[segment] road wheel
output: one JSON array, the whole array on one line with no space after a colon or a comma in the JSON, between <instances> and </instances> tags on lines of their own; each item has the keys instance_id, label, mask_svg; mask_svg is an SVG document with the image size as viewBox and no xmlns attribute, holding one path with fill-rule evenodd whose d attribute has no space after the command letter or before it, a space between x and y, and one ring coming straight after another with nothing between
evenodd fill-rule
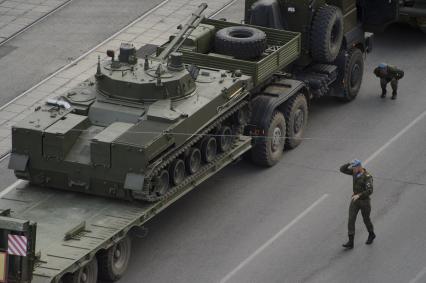
<instances>
[{"instance_id":1,"label":"road wheel","mask_svg":"<svg viewBox=\"0 0 426 283\"><path fill-rule=\"evenodd\" d=\"M337 7L330 5L322 5L316 12L313 18L310 36L311 53L314 60L320 62L326 63L333 62L338 55L343 41L344 30L343 27L343 18L341 10Z\"/></svg>"},{"instance_id":2,"label":"road wheel","mask_svg":"<svg viewBox=\"0 0 426 283\"><path fill-rule=\"evenodd\" d=\"M256 142L254 146L251 151L252 161L256 164L263 166L270 167L276 164L282 157L285 143L286 123L284 116L281 112L277 111L273 112L272 117L266 130L266 137L260 137Z\"/></svg>"},{"instance_id":3,"label":"road wheel","mask_svg":"<svg viewBox=\"0 0 426 283\"><path fill-rule=\"evenodd\" d=\"M169 174L167 170L163 170L155 177L153 187L153 191L157 196L161 196L165 194L166 194L170 187L169 180Z\"/></svg>"},{"instance_id":4,"label":"road wheel","mask_svg":"<svg viewBox=\"0 0 426 283\"><path fill-rule=\"evenodd\" d=\"M287 149L292 149L298 146L302 141L308 117L308 110L307 101L305 95L299 92L294 98L290 99L286 105L285 111L286 125L287 125L286 132L286 140L285 145Z\"/></svg>"},{"instance_id":5,"label":"road wheel","mask_svg":"<svg viewBox=\"0 0 426 283\"><path fill-rule=\"evenodd\" d=\"M189 174L192 174L197 173L201 166L201 152L198 148L192 147L194 148L191 148L185 160L187 170Z\"/></svg>"},{"instance_id":6,"label":"road wheel","mask_svg":"<svg viewBox=\"0 0 426 283\"><path fill-rule=\"evenodd\" d=\"M202 158L204 162L209 163L213 161L216 156L217 152L217 143L215 138L213 137L208 136L204 138L201 145L201 150Z\"/></svg>"},{"instance_id":7,"label":"road wheel","mask_svg":"<svg viewBox=\"0 0 426 283\"><path fill-rule=\"evenodd\" d=\"M98 263L96 257L95 257L88 263L75 272L75 273L67 275L61 280L66 283L95 283L97 282L98 272Z\"/></svg>"},{"instance_id":8,"label":"road wheel","mask_svg":"<svg viewBox=\"0 0 426 283\"><path fill-rule=\"evenodd\" d=\"M171 164L169 170L169 175L170 173L172 183L176 186L182 183L182 182L185 178L185 164L183 160L181 159L175 159Z\"/></svg>"},{"instance_id":9,"label":"road wheel","mask_svg":"<svg viewBox=\"0 0 426 283\"><path fill-rule=\"evenodd\" d=\"M236 58L243 59L250 59L259 57L267 48L267 43L266 34L262 31L258 29L252 27L242 26L233 26L221 29L216 33L215 40L215 49L217 53L232 56Z\"/></svg>"},{"instance_id":10,"label":"road wheel","mask_svg":"<svg viewBox=\"0 0 426 283\"><path fill-rule=\"evenodd\" d=\"M232 146L232 145L234 138L232 131L232 129L228 126L222 126L218 133L217 141L220 153L221 152L225 152L229 150Z\"/></svg>"},{"instance_id":11,"label":"road wheel","mask_svg":"<svg viewBox=\"0 0 426 283\"><path fill-rule=\"evenodd\" d=\"M126 237L107 250L100 253L98 257L99 267L99 277L105 280L110 281L115 281L119 279L123 276L127 269L130 258L131 252L131 240L127 235Z\"/></svg>"},{"instance_id":12,"label":"road wheel","mask_svg":"<svg viewBox=\"0 0 426 283\"><path fill-rule=\"evenodd\" d=\"M343 94L342 101L349 102L355 99L359 92L362 82L364 70L364 61L362 52L357 48L355 48L350 50L347 54L345 61L344 75L343 84Z\"/></svg>"},{"instance_id":13,"label":"road wheel","mask_svg":"<svg viewBox=\"0 0 426 283\"><path fill-rule=\"evenodd\" d=\"M235 113L234 113L233 117L234 122L238 124L239 126L243 126L247 124L249 122L250 118L250 110L248 104L240 109Z\"/></svg>"}]
</instances>

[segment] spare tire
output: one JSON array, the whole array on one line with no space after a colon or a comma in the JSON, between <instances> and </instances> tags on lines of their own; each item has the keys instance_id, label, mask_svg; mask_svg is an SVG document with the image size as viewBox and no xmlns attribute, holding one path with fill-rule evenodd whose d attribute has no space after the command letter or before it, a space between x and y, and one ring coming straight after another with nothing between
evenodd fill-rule
<instances>
[{"instance_id":1,"label":"spare tire","mask_svg":"<svg viewBox=\"0 0 426 283\"><path fill-rule=\"evenodd\" d=\"M326 63L330 63L334 61L338 55L342 44L344 31L343 26L343 18L341 10L337 7L330 5L322 5L316 12L313 18L310 37L310 45L312 57L315 61Z\"/></svg>"},{"instance_id":2,"label":"spare tire","mask_svg":"<svg viewBox=\"0 0 426 283\"><path fill-rule=\"evenodd\" d=\"M233 56L238 59L251 59L259 57L262 53L266 50L267 46L266 34L262 31L258 29L250 27L242 26L234 26L221 29L216 33L215 40L215 51L220 54Z\"/></svg>"}]
</instances>

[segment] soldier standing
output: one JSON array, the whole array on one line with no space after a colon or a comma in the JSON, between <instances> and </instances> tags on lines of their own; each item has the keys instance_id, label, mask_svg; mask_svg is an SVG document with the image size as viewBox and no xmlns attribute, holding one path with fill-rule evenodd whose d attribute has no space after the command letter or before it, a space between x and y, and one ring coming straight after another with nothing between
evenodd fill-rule
<instances>
[{"instance_id":1,"label":"soldier standing","mask_svg":"<svg viewBox=\"0 0 426 283\"><path fill-rule=\"evenodd\" d=\"M371 207L370 196L373 192L373 177L363 168L360 160L355 159L351 162L347 163L340 167L340 171L345 174L353 176L353 193L349 208L348 231L348 235L349 239L347 243L343 244L343 248L352 249L354 246L355 224L357 215L360 210L366 227L369 233L366 243L368 245L372 244L376 236L374 232L374 228L370 218Z\"/></svg>"},{"instance_id":2,"label":"soldier standing","mask_svg":"<svg viewBox=\"0 0 426 283\"><path fill-rule=\"evenodd\" d=\"M381 98L385 98L386 97L387 89L387 84L390 82L392 89L392 95L391 99L396 99L397 95L398 81L403 78L404 74L404 72L396 67L394 66L389 65L385 63L381 63L378 67L375 68L374 73L376 76L380 78L380 82L382 90Z\"/></svg>"}]
</instances>

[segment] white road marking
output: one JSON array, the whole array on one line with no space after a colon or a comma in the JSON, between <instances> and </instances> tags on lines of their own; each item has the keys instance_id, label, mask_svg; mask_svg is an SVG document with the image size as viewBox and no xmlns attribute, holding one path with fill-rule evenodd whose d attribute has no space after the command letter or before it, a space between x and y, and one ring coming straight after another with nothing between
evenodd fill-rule
<instances>
[{"instance_id":1,"label":"white road marking","mask_svg":"<svg viewBox=\"0 0 426 283\"><path fill-rule=\"evenodd\" d=\"M368 158L364 161L364 164L368 164L370 162L383 152L386 149L394 142L397 140L416 124L426 116L426 110L423 112L416 118L405 127L398 133L376 151Z\"/></svg>"},{"instance_id":2,"label":"white road marking","mask_svg":"<svg viewBox=\"0 0 426 283\"><path fill-rule=\"evenodd\" d=\"M62 67L49 76L44 79L26 91L16 97L7 103L0 107L0 111L2 110L20 98L25 95L52 78L64 70L71 66L75 64L94 51L115 37L121 33L128 28L137 23L137 22L151 14L171 0L165 0L133 21L97 45L68 64Z\"/></svg>"},{"instance_id":3,"label":"white road marking","mask_svg":"<svg viewBox=\"0 0 426 283\"><path fill-rule=\"evenodd\" d=\"M39 23L51 15L60 10L72 2L74 0L69 0L60 5L41 17L34 21L34 22L18 31L17 32L0 43L0 47L1 46L5 44L21 34L35 25Z\"/></svg>"},{"instance_id":4,"label":"white road marking","mask_svg":"<svg viewBox=\"0 0 426 283\"><path fill-rule=\"evenodd\" d=\"M235 268L219 281L222 283L225 283L241 269L247 264L254 259L254 258L288 230L302 218L319 203L327 197L327 194L323 196L286 226L273 237L269 240L243 261ZM373 160L378 156L392 144L402 136L410 129L421 120L426 117L426 110L417 117L383 145L364 161L364 164L367 164ZM418 280L426 274L426 267L410 282L411 283L417 283Z\"/></svg>"},{"instance_id":5,"label":"white road marking","mask_svg":"<svg viewBox=\"0 0 426 283\"><path fill-rule=\"evenodd\" d=\"M415 283L426 282L424 281L420 281L426 274L426 267L425 267L416 275L417 276L408 283Z\"/></svg>"},{"instance_id":6,"label":"white road marking","mask_svg":"<svg viewBox=\"0 0 426 283\"><path fill-rule=\"evenodd\" d=\"M2 198L11 191L22 184L26 183L27 181L22 180L18 180L12 184L8 187L2 191L0 193L0 199Z\"/></svg>"},{"instance_id":7,"label":"white road marking","mask_svg":"<svg viewBox=\"0 0 426 283\"><path fill-rule=\"evenodd\" d=\"M228 8L236 2L238 0L233 0L231 1L221 8L213 13L209 16L208 17L208 18L212 18L216 16L223 11Z\"/></svg>"},{"instance_id":8,"label":"white road marking","mask_svg":"<svg viewBox=\"0 0 426 283\"><path fill-rule=\"evenodd\" d=\"M328 194L324 194L323 196L316 201L310 206L295 218L271 238L255 251L235 268L219 281L222 283L225 283L241 269L255 258L259 254L262 252L275 241L280 237L293 226L297 223L318 205L328 197Z\"/></svg>"}]
</instances>

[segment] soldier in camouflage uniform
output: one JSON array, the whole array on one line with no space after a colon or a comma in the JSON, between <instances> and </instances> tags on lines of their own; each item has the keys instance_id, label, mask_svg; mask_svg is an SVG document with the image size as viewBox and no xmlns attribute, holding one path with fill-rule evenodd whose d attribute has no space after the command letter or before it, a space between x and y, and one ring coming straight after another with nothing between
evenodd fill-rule
<instances>
[{"instance_id":1,"label":"soldier in camouflage uniform","mask_svg":"<svg viewBox=\"0 0 426 283\"><path fill-rule=\"evenodd\" d=\"M387 84L390 82L392 89L393 90L391 99L396 99L397 95L398 81L403 78L404 74L404 72L396 67L383 63L381 63L376 69L375 67L374 73L376 76L380 78L380 82L382 90L381 98L385 98L386 97L387 89Z\"/></svg>"},{"instance_id":2,"label":"soldier in camouflage uniform","mask_svg":"<svg viewBox=\"0 0 426 283\"><path fill-rule=\"evenodd\" d=\"M348 233L349 241L342 246L348 249L352 249L354 246L355 224L357 215L360 210L365 224L369 234L366 244L370 245L376 236L374 232L374 228L370 218L371 207L370 196L373 192L373 178L362 166L361 161L357 160L353 160L352 162L344 164L340 169L342 173L353 176L353 194L349 208Z\"/></svg>"}]
</instances>

